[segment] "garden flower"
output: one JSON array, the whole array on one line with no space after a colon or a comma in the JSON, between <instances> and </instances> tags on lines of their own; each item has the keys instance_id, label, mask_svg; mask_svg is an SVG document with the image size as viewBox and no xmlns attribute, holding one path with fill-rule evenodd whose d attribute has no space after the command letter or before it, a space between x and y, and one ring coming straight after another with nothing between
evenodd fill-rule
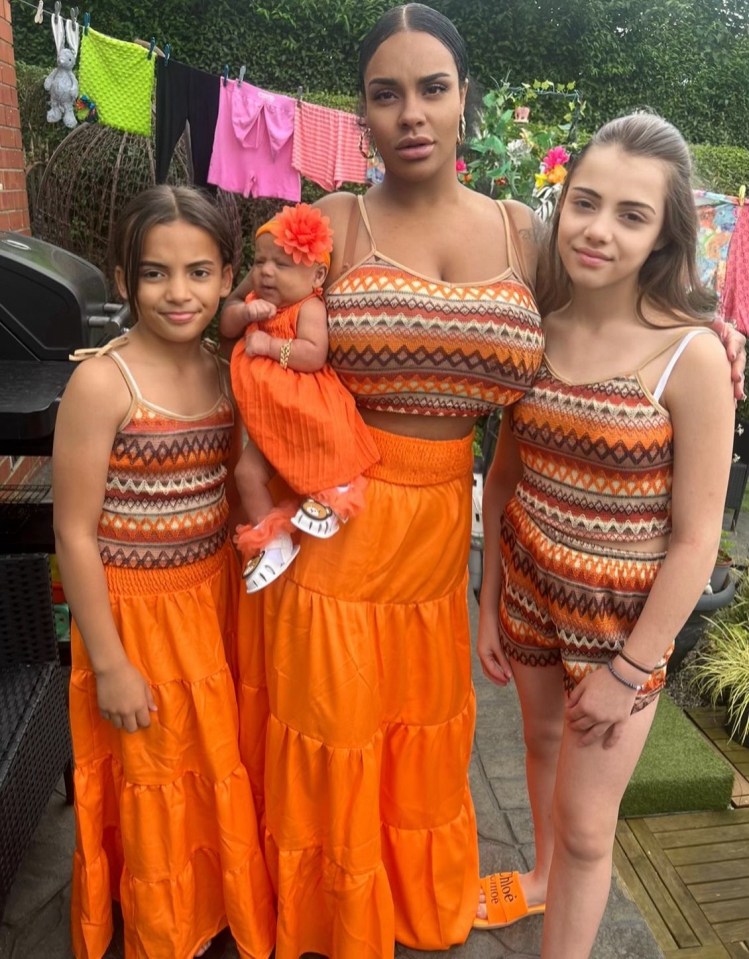
<instances>
[{"instance_id":1,"label":"garden flower","mask_svg":"<svg viewBox=\"0 0 749 959\"><path fill-rule=\"evenodd\" d=\"M535 189L538 191L547 185L547 175L544 173L536 173L535 176Z\"/></svg>"},{"instance_id":2,"label":"garden flower","mask_svg":"<svg viewBox=\"0 0 749 959\"><path fill-rule=\"evenodd\" d=\"M467 173L467 166L465 160L459 157L456 161L455 167L458 175Z\"/></svg>"},{"instance_id":3,"label":"garden flower","mask_svg":"<svg viewBox=\"0 0 749 959\"><path fill-rule=\"evenodd\" d=\"M570 155L564 147L557 146L550 149L547 153L542 162L542 169L544 173L548 173L558 166L563 166L570 161ZM563 179L553 182L562 182Z\"/></svg>"},{"instance_id":4,"label":"garden flower","mask_svg":"<svg viewBox=\"0 0 749 959\"><path fill-rule=\"evenodd\" d=\"M551 169L545 176L549 184L562 184L565 180L567 175L567 171L565 167L559 164Z\"/></svg>"}]
</instances>

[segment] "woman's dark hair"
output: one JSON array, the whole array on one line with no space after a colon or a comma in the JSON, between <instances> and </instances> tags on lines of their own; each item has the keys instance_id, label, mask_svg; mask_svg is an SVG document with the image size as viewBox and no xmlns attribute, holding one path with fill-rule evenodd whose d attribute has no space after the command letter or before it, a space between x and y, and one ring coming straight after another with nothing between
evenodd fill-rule
<instances>
[{"instance_id":1,"label":"woman's dark hair","mask_svg":"<svg viewBox=\"0 0 749 959\"><path fill-rule=\"evenodd\" d=\"M560 293L569 294L570 282L559 256L557 243L560 216L575 169L589 151L595 147L616 146L629 155L660 160L666 168L666 190L661 246L652 252L640 270L637 309L640 320L647 322L642 311L643 300L648 300L680 320L707 321L715 307L715 297L703 285L699 276L696 259L698 221L692 188L692 164L688 146L680 133L671 123L651 112L640 111L613 120L601 127L584 148L571 166L555 211L550 232L547 263L541 265L539 276L539 303L543 314L561 305Z\"/></svg>"},{"instance_id":2,"label":"woman's dark hair","mask_svg":"<svg viewBox=\"0 0 749 959\"><path fill-rule=\"evenodd\" d=\"M369 62L380 45L396 33L407 31L417 31L426 33L436 38L449 50L455 62L459 81L461 85L468 79L468 57L464 41L452 22L441 13L426 5L419 3L410 3L394 7L384 13L363 39L360 46L359 56L358 77L359 92L365 99L364 76Z\"/></svg>"},{"instance_id":3,"label":"woman's dark hair","mask_svg":"<svg viewBox=\"0 0 749 959\"><path fill-rule=\"evenodd\" d=\"M207 194L195 188L184 186L156 185L145 190L130 200L118 219L112 235L110 256L112 268L119 267L122 271L124 284L133 319L137 320L137 294L140 265L145 238L153 227L172 223L180 220L204 230L214 239L220 250L222 264L236 265L237 253L235 236L224 215Z\"/></svg>"}]
</instances>

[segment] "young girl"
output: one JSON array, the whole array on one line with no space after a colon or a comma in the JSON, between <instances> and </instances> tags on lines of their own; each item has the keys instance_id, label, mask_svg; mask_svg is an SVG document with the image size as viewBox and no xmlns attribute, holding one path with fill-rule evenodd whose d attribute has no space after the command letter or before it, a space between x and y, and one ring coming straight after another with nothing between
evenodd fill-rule
<instances>
[{"instance_id":1,"label":"young girl","mask_svg":"<svg viewBox=\"0 0 749 959\"><path fill-rule=\"evenodd\" d=\"M234 346L231 363L232 386L250 439L235 470L236 484L251 525L238 527L236 541L247 561L243 574L250 593L271 583L290 565L300 548L293 545L288 531L295 526L319 538L330 538L338 529L338 519L347 520L362 508L365 482L361 474L380 457L350 395L326 361L328 350L327 314L322 297L322 285L329 269L332 240L328 217L306 204L287 207L257 230L254 263L241 289L247 293L244 308L222 315L221 333L233 339L251 322L245 337ZM275 508L267 484L276 472L304 499L299 507L287 503Z\"/></svg>"},{"instance_id":2,"label":"young girl","mask_svg":"<svg viewBox=\"0 0 749 959\"><path fill-rule=\"evenodd\" d=\"M496 458L489 473L484 498L486 558L478 643L484 674L500 686L515 678L521 704L527 753L527 777L536 837L536 865L530 874L504 873L482 880L485 901L476 925L495 928L545 908L543 959L584 959L589 956L608 895L614 837L620 800L646 740L675 636L705 586L718 546L732 448L733 406L725 349L707 325L710 300L700 285L695 265L696 224L687 147L677 130L661 118L641 112L606 124L582 152L565 184L552 230L552 283L568 292L569 302L545 318L546 353L532 389L504 416Z\"/></svg>"},{"instance_id":3,"label":"young girl","mask_svg":"<svg viewBox=\"0 0 749 959\"><path fill-rule=\"evenodd\" d=\"M205 952L211 938L228 922L242 957L267 957L273 946L274 909L269 881L259 848L248 776L239 758L236 698L224 647L233 637L240 582L237 563L227 536L227 503L224 484L236 429L225 371L214 350L200 339L232 281L233 241L221 216L208 199L191 189L159 186L140 194L125 210L114 234L115 280L137 323L128 334L88 358L73 374L59 410L53 460L56 549L73 618L70 711L74 743L77 832L72 895L72 948L77 959L101 959L112 936L112 897L121 902L126 959L190 959Z\"/></svg>"}]
</instances>

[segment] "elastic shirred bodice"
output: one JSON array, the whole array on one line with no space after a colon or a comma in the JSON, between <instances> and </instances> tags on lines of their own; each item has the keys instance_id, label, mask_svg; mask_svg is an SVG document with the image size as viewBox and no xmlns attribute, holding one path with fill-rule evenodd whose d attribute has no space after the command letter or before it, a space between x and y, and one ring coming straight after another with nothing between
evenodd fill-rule
<instances>
[{"instance_id":1,"label":"elastic shirred bodice","mask_svg":"<svg viewBox=\"0 0 749 959\"><path fill-rule=\"evenodd\" d=\"M217 374L217 383L221 383L221 394L211 410L198 416L181 416L150 403L142 395L121 356L112 350L109 354L118 365L131 392L132 400L128 415L119 428L111 451L103 506L98 528L100 554L104 565L133 568L165 568L185 565L214 555L226 541L228 510L224 486L234 427L233 407L225 391L222 376Z\"/></svg>"},{"instance_id":2,"label":"elastic shirred bodice","mask_svg":"<svg viewBox=\"0 0 749 959\"><path fill-rule=\"evenodd\" d=\"M544 359L532 388L511 411L512 431L519 445L524 474L514 494L539 527L582 541L643 541L671 532L671 493L673 466L673 432L670 416L642 386L638 374L620 375L597 383L569 384L558 377Z\"/></svg>"},{"instance_id":3,"label":"elastic shirred bodice","mask_svg":"<svg viewBox=\"0 0 749 959\"><path fill-rule=\"evenodd\" d=\"M371 252L334 282L326 293L330 340L329 361L360 407L379 411L448 416L481 416L519 399L530 387L544 351L540 317L532 292L512 267L496 278L479 283L450 283L424 277L378 253L361 197L359 208L371 241ZM509 259L517 258L506 212L498 203L498 216L504 224Z\"/></svg>"}]
</instances>

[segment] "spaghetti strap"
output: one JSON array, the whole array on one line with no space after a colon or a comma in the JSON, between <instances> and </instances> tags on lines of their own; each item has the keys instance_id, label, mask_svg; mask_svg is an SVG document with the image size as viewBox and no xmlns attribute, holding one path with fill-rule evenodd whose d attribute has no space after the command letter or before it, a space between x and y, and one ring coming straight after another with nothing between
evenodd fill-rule
<instances>
[{"instance_id":1,"label":"spaghetti strap","mask_svg":"<svg viewBox=\"0 0 749 959\"><path fill-rule=\"evenodd\" d=\"M108 352L109 357L113 360L120 370L134 400L142 400L142 394L133 375L125 361L118 352L113 350Z\"/></svg>"},{"instance_id":2,"label":"spaghetti strap","mask_svg":"<svg viewBox=\"0 0 749 959\"><path fill-rule=\"evenodd\" d=\"M691 330L683 336L681 338L676 349L671 357L658 382L653 392L653 396L656 401L659 401L677 361L691 340L702 333L708 333L712 331L706 327L700 327ZM666 350L661 350L647 361L648 362ZM673 345L673 340L666 349Z\"/></svg>"},{"instance_id":3,"label":"spaghetti strap","mask_svg":"<svg viewBox=\"0 0 749 959\"><path fill-rule=\"evenodd\" d=\"M496 201L499 210L503 221L505 234L508 265L516 277L532 288L533 282L528 275L517 226L505 207L503 201Z\"/></svg>"},{"instance_id":4,"label":"spaghetti strap","mask_svg":"<svg viewBox=\"0 0 749 959\"><path fill-rule=\"evenodd\" d=\"M376 245L367 213L363 195L358 195L357 200L358 208L370 241L370 252L376 252Z\"/></svg>"},{"instance_id":5,"label":"spaghetti strap","mask_svg":"<svg viewBox=\"0 0 749 959\"><path fill-rule=\"evenodd\" d=\"M344 239L344 249L341 273L347 272L351 267L357 239L360 214L359 198L354 199L350 206L350 211Z\"/></svg>"}]
</instances>

